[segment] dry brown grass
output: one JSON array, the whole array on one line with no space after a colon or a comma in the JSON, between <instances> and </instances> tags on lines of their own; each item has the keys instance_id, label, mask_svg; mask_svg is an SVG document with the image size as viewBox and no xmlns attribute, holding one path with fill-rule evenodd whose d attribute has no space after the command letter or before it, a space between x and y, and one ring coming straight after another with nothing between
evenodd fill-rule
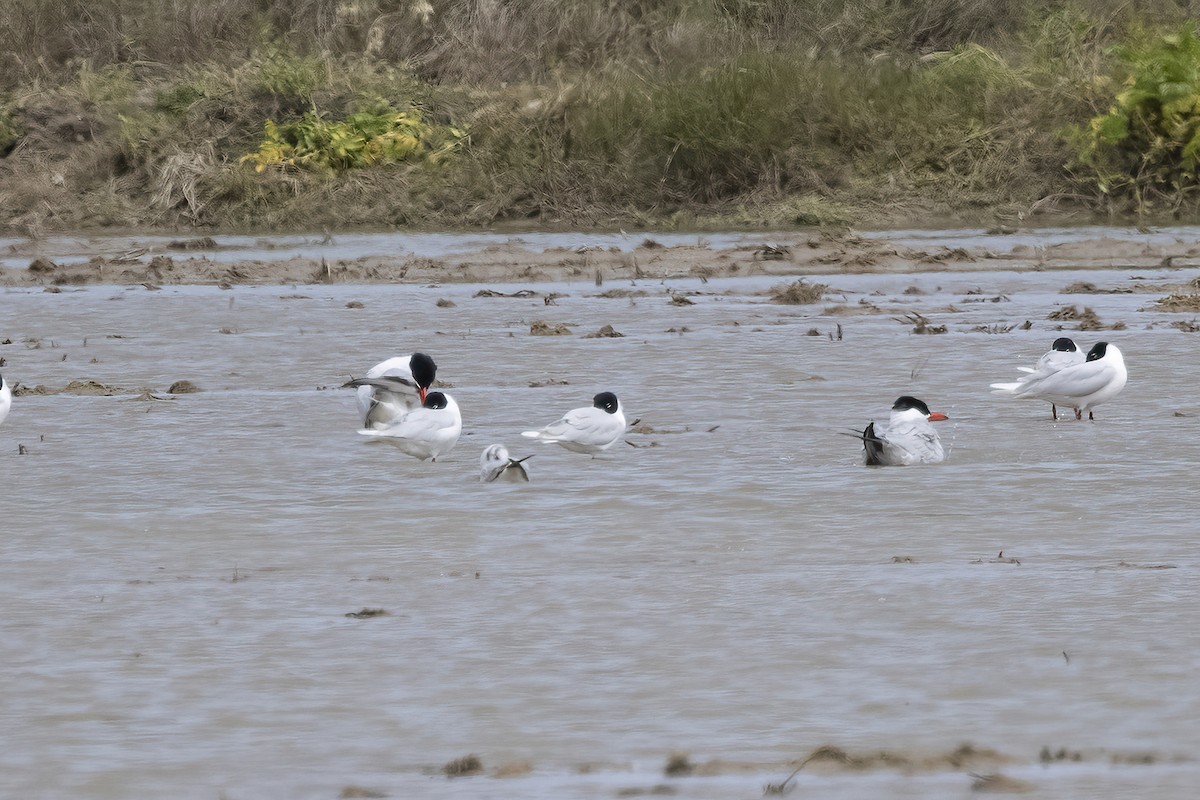
<instances>
[{"instance_id":1,"label":"dry brown grass","mask_svg":"<svg viewBox=\"0 0 1200 800\"><path fill-rule=\"evenodd\" d=\"M790 284L773 287L770 291L770 302L778 304L793 305L806 305L820 302L829 290L829 286L821 283L809 283L802 278Z\"/></svg>"}]
</instances>

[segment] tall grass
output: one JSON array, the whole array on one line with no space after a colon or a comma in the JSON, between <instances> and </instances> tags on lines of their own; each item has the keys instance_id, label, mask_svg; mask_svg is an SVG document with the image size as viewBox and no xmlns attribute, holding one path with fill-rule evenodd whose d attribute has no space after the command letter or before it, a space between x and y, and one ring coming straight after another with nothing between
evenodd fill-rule
<instances>
[{"instance_id":1,"label":"tall grass","mask_svg":"<svg viewBox=\"0 0 1200 800\"><path fill-rule=\"evenodd\" d=\"M143 224L334 226L348 224L483 224L511 218L603 224L630 219L670 222L715 213L750 224L929 215L1022 214L1066 200L1088 209L1097 193L1094 178L1069 169L1079 145L1063 133L1107 112L1122 80L1112 45L1187 16L1191 4L1180 0L932 0L923 4L890 0L312 0L0 0L0 133L0 225L29 228L98 224L114 219ZM292 169L255 173L239 160L261 148L265 121L287 126L307 116L336 122L372 105L415 109L432 125L469 129L470 140L436 169L410 162L329 176Z\"/></svg>"}]
</instances>

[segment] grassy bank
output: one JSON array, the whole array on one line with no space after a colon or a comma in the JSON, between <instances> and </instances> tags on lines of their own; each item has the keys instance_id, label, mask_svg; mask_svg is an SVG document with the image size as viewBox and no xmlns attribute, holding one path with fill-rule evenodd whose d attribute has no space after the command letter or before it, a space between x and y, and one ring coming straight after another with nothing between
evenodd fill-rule
<instances>
[{"instance_id":1,"label":"grassy bank","mask_svg":"<svg viewBox=\"0 0 1200 800\"><path fill-rule=\"evenodd\" d=\"M22 233L99 228L335 229L382 226L458 227L516 223L583 226L784 226L808 224L877 225L951 221L1011 224L1039 215L1195 217L1197 96L1200 56L1185 43L1155 65L1144 94L1130 100L1129 83L1163 47L1163 33L1180 36L1188 3L1087 0L1074 4L1028 0L940 0L917 5L887 0L629 0L625 2L501 0L93 0L0 0L0 36L15 45L0 57L0 227ZM1159 96L1169 84L1179 97Z\"/></svg>"}]
</instances>

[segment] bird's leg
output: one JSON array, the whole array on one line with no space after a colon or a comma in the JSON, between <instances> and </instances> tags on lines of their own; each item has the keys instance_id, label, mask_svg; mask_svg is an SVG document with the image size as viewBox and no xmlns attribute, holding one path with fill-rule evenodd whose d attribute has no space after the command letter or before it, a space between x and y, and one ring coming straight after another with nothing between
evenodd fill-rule
<instances>
[{"instance_id":1,"label":"bird's leg","mask_svg":"<svg viewBox=\"0 0 1200 800\"><path fill-rule=\"evenodd\" d=\"M1094 417L1093 412L1089 410L1088 415L1089 422L1090 421L1094 421Z\"/></svg>"},{"instance_id":2,"label":"bird's leg","mask_svg":"<svg viewBox=\"0 0 1200 800\"><path fill-rule=\"evenodd\" d=\"M1056 406L1053 402L1052 405L1052 417L1056 422L1058 418Z\"/></svg>"},{"instance_id":3,"label":"bird's leg","mask_svg":"<svg viewBox=\"0 0 1200 800\"><path fill-rule=\"evenodd\" d=\"M1079 409L1075 409L1075 416L1076 420L1081 420L1082 418L1082 411Z\"/></svg>"}]
</instances>

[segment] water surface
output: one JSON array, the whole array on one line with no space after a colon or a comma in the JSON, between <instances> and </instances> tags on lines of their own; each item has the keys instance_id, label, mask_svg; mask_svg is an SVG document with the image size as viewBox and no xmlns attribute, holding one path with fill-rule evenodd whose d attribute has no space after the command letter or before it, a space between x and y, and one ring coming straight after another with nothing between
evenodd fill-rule
<instances>
[{"instance_id":1,"label":"water surface","mask_svg":"<svg viewBox=\"0 0 1200 800\"><path fill-rule=\"evenodd\" d=\"M1168 326L1192 316L1151 311L1155 294L1060 295L1070 280L1114 288L1136 281L1121 271L824 276L835 291L818 306L771 306L762 294L779 278L618 284L649 295L604 299L590 282L536 286L559 300L472 297L479 286L89 287L50 294L25 288L1 294L4 374L10 383L58 387L82 377L130 390L112 397L19 396L0 432L2 510L0 795L27 798L332 798L354 786L396 797L608 798L669 784L681 798L754 797L824 743L861 755L886 750L929 768L801 771L797 791L820 797L964 797L973 779L940 759L966 741L1006 759L993 770L1029 783L1032 797L1190 797L1200 776L1197 557L1195 337ZM353 393L336 387L383 358L419 349L432 354L464 414L464 437L444 461L424 464L357 436ZM1048 405L991 397L987 384L1013 378L1060 334L1046 316L1064 302L1088 306L1125 330L1073 334L1085 348L1103 337L1125 351L1131 383L1092 423L1051 422ZM951 455L944 465L867 470L849 430L883 417L898 394L915 394L952 418L940 428ZM551 421L603 389L618 392L628 415L655 429L596 459L526 442L519 431ZM534 457L527 486L478 485L478 454L492 441ZM483 760L483 776L447 780L441 765L470 753ZM945 335L913 335L897 318L910 309L950 328ZM716 774L667 779L662 767L675 752ZM205 391L156 402L135 397L186 378ZM530 337L534 319L570 325L572 336ZM1136 282L1191 280L1196 270L1153 270ZM887 309L875 315L825 313L863 300ZM1028 321L1031 329L993 335L969 330ZM1080 755L1043 766L1042 747ZM693 292L694 305L672 305L665 290ZM607 323L624 338L582 339ZM364 607L386 609L384 617L347 618Z\"/></svg>"}]
</instances>

